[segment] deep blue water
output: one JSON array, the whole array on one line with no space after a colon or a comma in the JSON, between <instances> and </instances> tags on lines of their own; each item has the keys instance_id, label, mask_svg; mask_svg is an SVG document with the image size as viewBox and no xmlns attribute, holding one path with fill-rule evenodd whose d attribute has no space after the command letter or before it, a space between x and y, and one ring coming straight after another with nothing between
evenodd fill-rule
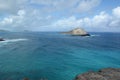
<instances>
[{"instance_id":1,"label":"deep blue water","mask_svg":"<svg viewBox=\"0 0 120 80\"><path fill-rule=\"evenodd\" d=\"M95 71L100 69L103 68L109 67L120 68L120 33L90 33L94 36L88 37L83 37L66 35L58 33L53 32L45 32L41 33L39 32L17 33L13 33L7 32L9 33L0 33L0 37L2 37L6 39L6 41L2 42L0 42L0 80L21 80L25 77L27 77L31 80L40 80L44 78L48 80L73 80L76 75L84 72L93 70Z\"/></svg>"}]
</instances>

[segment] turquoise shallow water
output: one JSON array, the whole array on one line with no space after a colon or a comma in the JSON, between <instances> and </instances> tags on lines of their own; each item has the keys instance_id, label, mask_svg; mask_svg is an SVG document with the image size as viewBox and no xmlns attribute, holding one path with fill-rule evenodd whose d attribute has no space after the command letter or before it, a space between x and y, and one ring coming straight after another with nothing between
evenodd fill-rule
<instances>
[{"instance_id":1,"label":"turquoise shallow water","mask_svg":"<svg viewBox=\"0 0 120 80\"><path fill-rule=\"evenodd\" d=\"M39 80L43 78L49 80L73 80L76 75L87 71L95 70L95 71L102 68L111 67L120 68L120 33L90 33L93 35L90 37L80 37L76 36L64 35L59 33L51 32L44 33L36 32L30 32L26 33L0 33L0 37L3 37L7 40L4 42L0 42L0 80L21 80L25 77L27 77L31 80Z\"/></svg>"}]
</instances>

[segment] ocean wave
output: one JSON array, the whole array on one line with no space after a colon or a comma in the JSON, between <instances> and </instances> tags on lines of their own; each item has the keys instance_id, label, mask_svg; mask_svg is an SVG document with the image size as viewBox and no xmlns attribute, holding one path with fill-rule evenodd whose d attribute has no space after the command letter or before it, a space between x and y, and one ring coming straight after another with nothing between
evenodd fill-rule
<instances>
[{"instance_id":1,"label":"ocean wave","mask_svg":"<svg viewBox=\"0 0 120 80\"><path fill-rule=\"evenodd\" d=\"M6 44L15 42L24 41L29 40L27 39L5 39L5 41L0 41L0 48L2 45L6 45Z\"/></svg>"},{"instance_id":2,"label":"ocean wave","mask_svg":"<svg viewBox=\"0 0 120 80\"><path fill-rule=\"evenodd\" d=\"M101 35L94 34L90 36L92 36L92 37L96 36L100 36Z\"/></svg>"},{"instance_id":3,"label":"ocean wave","mask_svg":"<svg viewBox=\"0 0 120 80\"><path fill-rule=\"evenodd\" d=\"M101 35L93 34L89 36L84 36L84 38L95 37L97 37Z\"/></svg>"},{"instance_id":4,"label":"ocean wave","mask_svg":"<svg viewBox=\"0 0 120 80\"><path fill-rule=\"evenodd\" d=\"M26 39L7 39L4 41L1 42L13 42L24 41L28 39Z\"/></svg>"}]
</instances>

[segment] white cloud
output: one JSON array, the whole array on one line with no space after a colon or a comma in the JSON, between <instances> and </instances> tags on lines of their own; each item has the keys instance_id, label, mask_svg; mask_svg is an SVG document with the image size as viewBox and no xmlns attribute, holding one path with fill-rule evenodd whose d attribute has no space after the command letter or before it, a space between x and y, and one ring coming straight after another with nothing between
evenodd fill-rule
<instances>
[{"instance_id":1,"label":"white cloud","mask_svg":"<svg viewBox=\"0 0 120 80\"><path fill-rule=\"evenodd\" d=\"M120 29L120 20L117 19L112 21L111 22L109 25L109 26L114 27L119 27Z\"/></svg>"},{"instance_id":2,"label":"white cloud","mask_svg":"<svg viewBox=\"0 0 120 80\"><path fill-rule=\"evenodd\" d=\"M91 19L92 23L91 27L92 25L94 27L102 25L101 28L103 26L104 27L108 26L108 25L111 20L111 16L105 12L101 12L100 14L95 16ZM102 24L101 25L101 23L102 23Z\"/></svg>"},{"instance_id":3,"label":"white cloud","mask_svg":"<svg viewBox=\"0 0 120 80\"><path fill-rule=\"evenodd\" d=\"M112 13L114 14L109 14L104 11L100 12L99 14L92 17L78 18L74 16L73 16L66 18L65 18L55 21L51 15L45 16L47 15L42 15L39 10L33 10L32 12L28 10L29 11L23 10L19 10L17 13L17 15L11 15L7 17L5 17L1 22L0 20L0 24L1 28L6 29L19 30L23 30L27 29L32 30L39 30L41 31L46 30L47 31L51 30L49 31L60 30L67 30L72 28L79 27L79 26L86 29L86 30L91 31L112 31L112 30L116 31L120 31L120 18L119 14L115 14L117 10L119 13L119 7L117 7L112 10Z\"/></svg>"},{"instance_id":4,"label":"white cloud","mask_svg":"<svg viewBox=\"0 0 120 80\"><path fill-rule=\"evenodd\" d=\"M1 23L2 25L7 24L11 24L13 21L13 19L11 18L4 18L4 19Z\"/></svg>"},{"instance_id":5,"label":"white cloud","mask_svg":"<svg viewBox=\"0 0 120 80\"><path fill-rule=\"evenodd\" d=\"M112 14L108 14L107 12L103 11L99 13L99 14L92 17L87 17L81 18L75 17L77 16L73 14L73 16L67 16L65 19L65 16L59 16L56 18L57 11L61 11L58 13L61 13L65 11L68 13L71 11L75 12L80 15L82 14L78 12L84 12L89 11L98 6L101 0L58 0L60 1L56 0L29 0L32 2L28 2L28 0L15 0L17 1L11 0L0 0L0 12L11 13L12 13L4 17L0 17L0 28L2 29L19 30L39 30L41 31L46 30L44 31L51 30L64 30L69 29L80 26L84 28L89 31L96 31L94 30L101 31L111 31L114 27L114 30L120 31L120 7L117 7L112 10ZM52 14L45 12L47 13L45 13L44 11L51 11L54 13ZM36 6L37 3L37 7L32 7L34 6L32 5ZM15 13L17 14L13 14L13 13ZM68 3L69 1L69 5ZM60 18L62 19L59 19Z\"/></svg>"},{"instance_id":6,"label":"white cloud","mask_svg":"<svg viewBox=\"0 0 120 80\"><path fill-rule=\"evenodd\" d=\"M110 22L109 26L114 27L120 27L120 7L117 7L112 10L113 15L111 23Z\"/></svg>"},{"instance_id":7,"label":"white cloud","mask_svg":"<svg viewBox=\"0 0 120 80\"><path fill-rule=\"evenodd\" d=\"M120 7L116 7L118 8L113 9L113 14L116 18L120 18Z\"/></svg>"},{"instance_id":8,"label":"white cloud","mask_svg":"<svg viewBox=\"0 0 120 80\"><path fill-rule=\"evenodd\" d=\"M91 18L87 17L78 19L74 16L67 18L66 18L59 20L52 24L52 26L57 26L62 29L64 29L65 26L67 30L68 29L69 29L73 27L82 27L86 29L86 30L93 31L113 31L114 28L114 31L120 31L120 17L119 19L120 15L118 14L120 10L120 8L118 7L114 9L113 9L112 13L114 14L111 15L109 14L104 11L105 12L100 12L100 14L96 15Z\"/></svg>"},{"instance_id":9,"label":"white cloud","mask_svg":"<svg viewBox=\"0 0 120 80\"><path fill-rule=\"evenodd\" d=\"M37 30L38 27L39 29L39 30L43 28L45 27L43 26L45 26L53 20L51 20L52 16L48 15L49 16L42 15L39 10L31 10L33 11L29 10L25 11L27 10L19 10L17 13L17 15L11 15L2 19L0 22L0 29L5 29L12 30L16 31L14 30L18 31L29 30Z\"/></svg>"},{"instance_id":10,"label":"white cloud","mask_svg":"<svg viewBox=\"0 0 120 80\"><path fill-rule=\"evenodd\" d=\"M81 25L83 24L83 20L81 19L77 20L75 16L70 16L72 17L61 19L63 20L58 20L58 21L52 24L52 26L58 26L62 28L63 26L63 28L66 27L66 28L69 27L69 28Z\"/></svg>"},{"instance_id":11,"label":"white cloud","mask_svg":"<svg viewBox=\"0 0 120 80\"><path fill-rule=\"evenodd\" d=\"M21 24L24 24L22 22L26 13L25 12L24 10L19 10L17 14L18 15L13 15L6 17L0 22L0 26L2 26L4 28L8 28L9 30L9 26L11 29L12 27L16 27Z\"/></svg>"}]
</instances>

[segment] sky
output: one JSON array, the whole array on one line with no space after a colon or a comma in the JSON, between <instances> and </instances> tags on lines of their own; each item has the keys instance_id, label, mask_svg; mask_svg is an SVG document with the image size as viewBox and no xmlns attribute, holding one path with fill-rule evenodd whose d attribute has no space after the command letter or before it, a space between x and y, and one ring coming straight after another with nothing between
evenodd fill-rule
<instances>
[{"instance_id":1,"label":"sky","mask_svg":"<svg viewBox=\"0 0 120 80\"><path fill-rule=\"evenodd\" d=\"M26 30L35 31L65 31L70 30L75 28L80 27L90 32L120 32L120 0L0 0L0 29L14 31L22 31Z\"/></svg>"}]
</instances>

